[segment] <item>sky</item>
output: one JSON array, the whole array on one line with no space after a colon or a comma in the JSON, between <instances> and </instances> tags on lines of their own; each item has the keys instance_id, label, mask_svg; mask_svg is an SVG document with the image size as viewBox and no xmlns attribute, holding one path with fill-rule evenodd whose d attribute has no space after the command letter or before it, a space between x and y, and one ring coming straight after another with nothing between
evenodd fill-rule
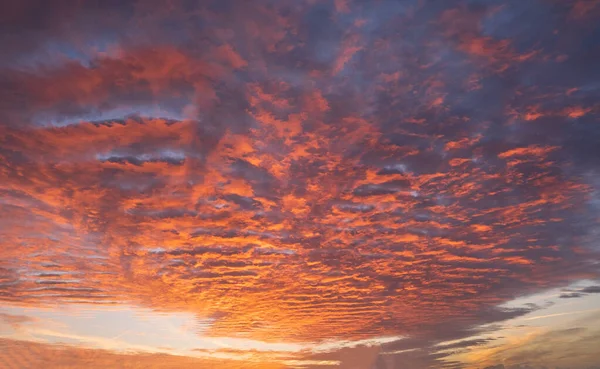
<instances>
[{"instance_id":1,"label":"sky","mask_svg":"<svg viewBox=\"0 0 600 369\"><path fill-rule=\"evenodd\" d=\"M600 0L202 0L19 0L0 3L0 368L97 368L600 369L600 77Z\"/></svg>"}]
</instances>

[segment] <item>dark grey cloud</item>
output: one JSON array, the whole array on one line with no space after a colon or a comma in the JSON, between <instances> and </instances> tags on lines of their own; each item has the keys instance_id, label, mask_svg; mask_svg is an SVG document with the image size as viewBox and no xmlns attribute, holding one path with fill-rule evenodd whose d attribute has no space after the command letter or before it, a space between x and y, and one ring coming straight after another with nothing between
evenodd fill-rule
<instances>
[{"instance_id":1,"label":"dark grey cloud","mask_svg":"<svg viewBox=\"0 0 600 369\"><path fill-rule=\"evenodd\" d=\"M580 292L585 293L600 293L600 286L596 286L598 285L594 286L589 286L581 289Z\"/></svg>"}]
</instances>

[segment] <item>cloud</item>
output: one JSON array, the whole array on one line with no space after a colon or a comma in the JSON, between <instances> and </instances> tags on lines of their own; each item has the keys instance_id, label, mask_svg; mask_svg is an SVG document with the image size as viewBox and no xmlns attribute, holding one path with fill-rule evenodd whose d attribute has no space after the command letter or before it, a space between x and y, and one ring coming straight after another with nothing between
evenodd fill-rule
<instances>
[{"instance_id":1,"label":"cloud","mask_svg":"<svg viewBox=\"0 0 600 369\"><path fill-rule=\"evenodd\" d=\"M37 321L33 318L25 315L19 315L4 313L0 313L0 322L9 325L12 329L16 330L24 324L33 322Z\"/></svg>"},{"instance_id":2,"label":"cloud","mask_svg":"<svg viewBox=\"0 0 600 369\"><path fill-rule=\"evenodd\" d=\"M593 367L598 361L598 354L590 348L596 344L599 336L597 326L598 315L597 312L571 322L571 327L565 328L546 329L542 328L533 329L530 333L524 333L507 341L502 342L484 349L479 352L473 351L471 354L473 358L478 358L477 365L503 365L498 363L502 362L506 368L519 368L526 367L535 369L552 366L563 367L584 368Z\"/></svg>"},{"instance_id":3,"label":"cloud","mask_svg":"<svg viewBox=\"0 0 600 369\"><path fill-rule=\"evenodd\" d=\"M584 296L583 294L579 293L564 293L559 296L559 297L564 299L571 298L576 298Z\"/></svg>"},{"instance_id":4,"label":"cloud","mask_svg":"<svg viewBox=\"0 0 600 369\"><path fill-rule=\"evenodd\" d=\"M136 304L163 311L187 311L201 318L216 317L207 334L289 342L358 341L390 336L408 336L407 341L380 344L388 366L396 367L404 356L417 366L456 365L434 346L441 341L467 339L477 326L499 323L532 310L499 308L515 297L598 277L597 219L599 115L595 37L598 28L589 16L597 6L545 2L504 4L500 1L432 4L416 1L245 2L232 0L200 2L174 1L170 5L138 1L101 6L64 0L51 7L39 0L3 5L0 78L0 300L13 304L43 307L53 303ZM563 293L563 299L596 292L596 286Z\"/></svg>"},{"instance_id":5,"label":"cloud","mask_svg":"<svg viewBox=\"0 0 600 369\"><path fill-rule=\"evenodd\" d=\"M589 287L582 288L580 291L583 293L600 293L600 286L587 286Z\"/></svg>"},{"instance_id":6,"label":"cloud","mask_svg":"<svg viewBox=\"0 0 600 369\"><path fill-rule=\"evenodd\" d=\"M571 289L565 290L569 292L567 293L562 293L559 298L576 298L585 296L588 294L600 293L600 286L597 286L593 285L573 290Z\"/></svg>"},{"instance_id":7,"label":"cloud","mask_svg":"<svg viewBox=\"0 0 600 369\"><path fill-rule=\"evenodd\" d=\"M43 365L49 368L78 368L84 365L91 368L101 368L112 367L116 365L135 366L142 366L146 368L169 368L176 367L181 368L203 366L216 366L220 368L236 369L249 368L285 368L284 364L273 362L246 362L224 358L195 358L156 353L117 353L105 350L80 348L68 345L54 345L14 340L2 339L0 345L3 349L0 354L0 363L9 368L13 367L20 368Z\"/></svg>"}]
</instances>

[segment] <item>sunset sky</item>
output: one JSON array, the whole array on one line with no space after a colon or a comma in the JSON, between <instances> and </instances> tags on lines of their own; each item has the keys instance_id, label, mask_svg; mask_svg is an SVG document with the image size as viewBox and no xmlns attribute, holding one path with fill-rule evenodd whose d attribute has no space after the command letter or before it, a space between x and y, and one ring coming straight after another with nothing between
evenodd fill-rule
<instances>
[{"instance_id":1,"label":"sunset sky","mask_svg":"<svg viewBox=\"0 0 600 369\"><path fill-rule=\"evenodd\" d=\"M477 369L600 369L600 0L587 0L5 0L0 4L0 368L19 369L132 368Z\"/></svg>"}]
</instances>

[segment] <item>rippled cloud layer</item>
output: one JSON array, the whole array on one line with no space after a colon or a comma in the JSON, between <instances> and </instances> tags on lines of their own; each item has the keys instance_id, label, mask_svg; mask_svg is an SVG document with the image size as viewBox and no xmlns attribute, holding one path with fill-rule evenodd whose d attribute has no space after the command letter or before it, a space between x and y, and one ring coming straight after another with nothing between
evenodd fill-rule
<instances>
[{"instance_id":1,"label":"rippled cloud layer","mask_svg":"<svg viewBox=\"0 0 600 369\"><path fill-rule=\"evenodd\" d=\"M498 329L499 323L545 308L542 303L507 308L505 304L518 297L599 278L598 247L600 136L599 2L595 1L270 1L62 1L24 1L2 5L0 24L0 293L1 303L26 309L85 304L110 307L126 304L165 313L188 313L209 324L200 333L206 337L231 337L262 342L256 351L275 343L299 345L293 354L271 355L272 367L340 366L342 355L369 356L377 368L400 368L402 362L419 367L466 367L472 364L451 358L453 350L487 343L471 336ZM94 356L99 363L117 360L123 354L70 347L74 354L33 340L26 346L60 360L73 360L72 355ZM597 285L562 291L561 299L593 295ZM28 317L5 314L4 323L18 331ZM194 358L174 357L180 367L199 365ZM516 348L509 354L490 357L520 363ZM134 359L157 363L160 350ZM223 362L223 367L246 367L232 354L234 364ZM26 344L5 338L3 347Z\"/></svg>"}]
</instances>

